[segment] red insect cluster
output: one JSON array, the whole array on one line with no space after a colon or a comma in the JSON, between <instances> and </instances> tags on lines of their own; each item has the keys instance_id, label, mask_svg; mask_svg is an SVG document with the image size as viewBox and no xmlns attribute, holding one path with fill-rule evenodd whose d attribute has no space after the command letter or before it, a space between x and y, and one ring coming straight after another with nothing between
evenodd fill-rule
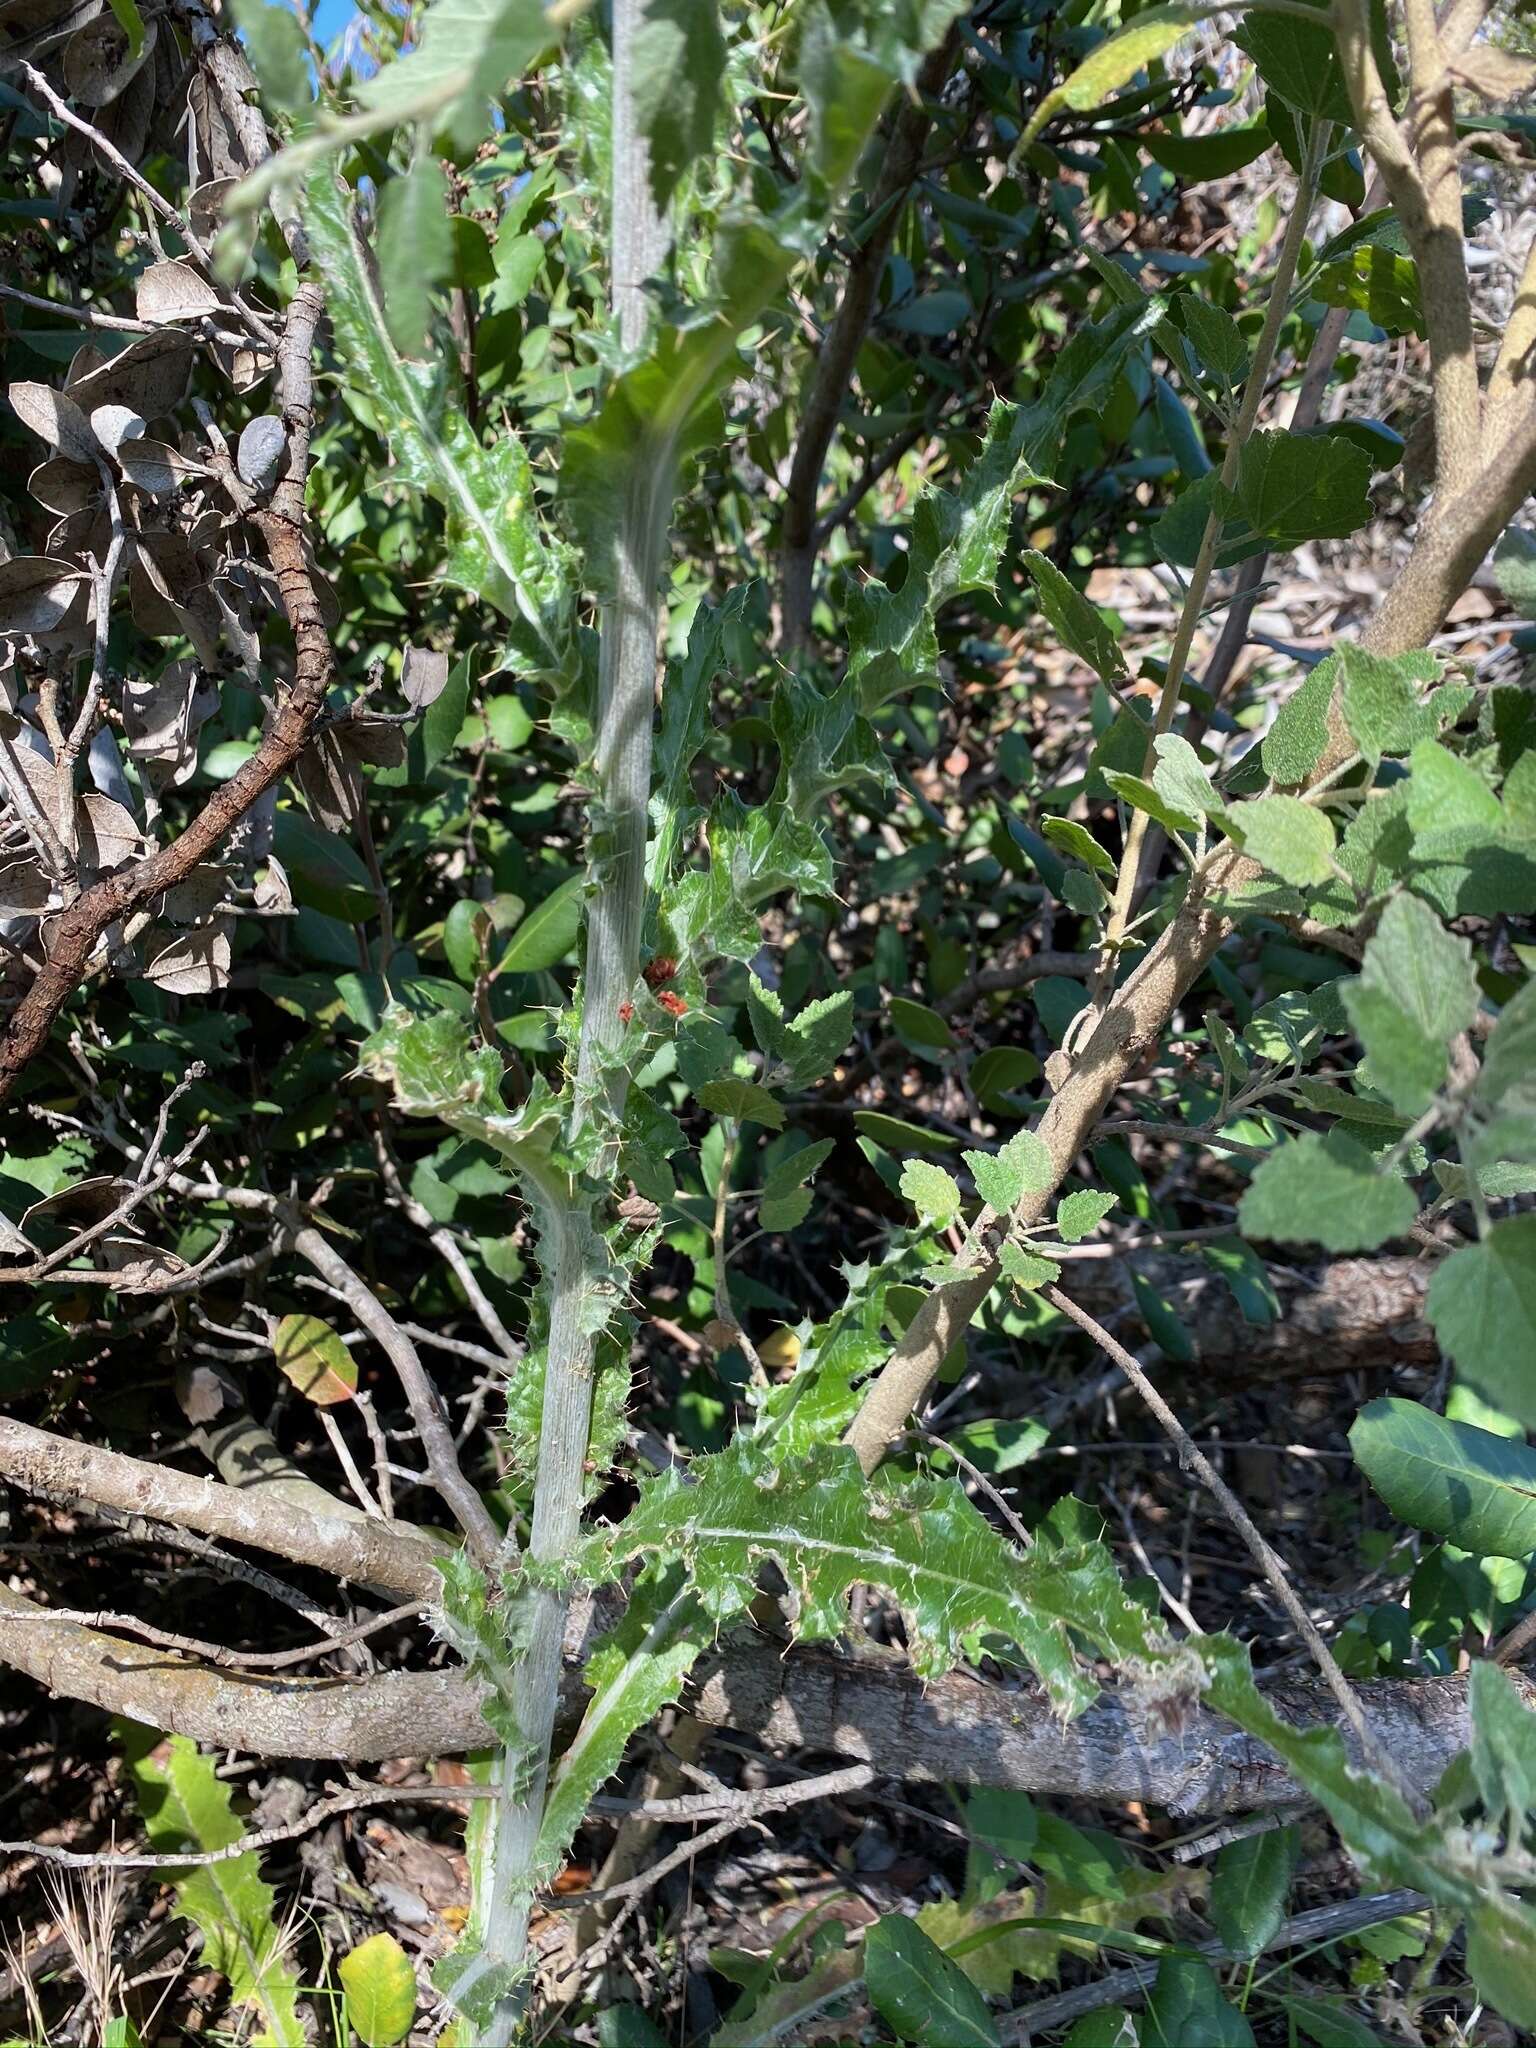
<instances>
[{"instance_id":1,"label":"red insect cluster","mask_svg":"<svg viewBox=\"0 0 1536 2048\"><path fill-rule=\"evenodd\" d=\"M621 1023L627 1026L633 1018L633 1004L626 1000L619 1005L618 1014Z\"/></svg>"},{"instance_id":2,"label":"red insect cluster","mask_svg":"<svg viewBox=\"0 0 1536 2048\"><path fill-rule=\"evenodd\" d=\"M643 973L645 981L652 990L658 990L673 978L677 970L677 961L671 956L663 954L655 957L645 966Z\"/></svg>"},{"instance_id":3,"label":"red insect cluster","mask_svg":"<svg viewBox=\"0 0 1536 2048\"><path fill-rule=\"evenodd\" d=\"M679 1018L686 1013L688 1007L685 1000L673 992L663 990L657 993L656 1001L671 1015Z\"/></svg>"}]
</instances>

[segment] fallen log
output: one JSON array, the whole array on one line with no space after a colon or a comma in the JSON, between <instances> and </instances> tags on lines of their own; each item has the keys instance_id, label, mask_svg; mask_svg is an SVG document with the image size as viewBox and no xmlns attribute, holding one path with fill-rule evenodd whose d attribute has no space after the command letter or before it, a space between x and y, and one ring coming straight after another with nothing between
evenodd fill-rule
<instances>
[{"instance_id":1,"label":"fallen log","mask_svg":"<svg viewBox=\"0 0 1536 2048\"><path fill-rule=\"evenodd\" d=\"M1215 1714L1198 1709L1178 1737L1151 1734L1130 1695L1107 1690L1094 1707L1065 1728L1040 1695L958 1674L924 1685L898 1656L793 1650L757 1633L728 1642L689 1689L688 1708L698 1720L783 1750L818 1751L869 1763L890 1778L1014 1789L1113 1806L1135 1800L1187 1817L1261 1810L1297 1802L1298 1789L1273 1754ZM23 1596L0 1589L0 1658L54 1692L207 1743L266 1755L354 1763L470 1751L485 1743L479 1688L460 1670L388 1673L359 1680L232 1673L72 1622L53 1622ZM1467 1685L1461 1678L1367 1682L1357 1689L1370 1724L1414 1785L1428 1793L1468 1737ZM1334 1725L1333 1696L1319 1682L1289 1678L1268 1689L1279 1711L1300 1725ZM567 1719L574 1721L584 1698L577 1660L570 1657L565 1680ZM1528 1704L1536 1707L1536 1683L1512 1672Z\"/></svg>"}]
</instances>

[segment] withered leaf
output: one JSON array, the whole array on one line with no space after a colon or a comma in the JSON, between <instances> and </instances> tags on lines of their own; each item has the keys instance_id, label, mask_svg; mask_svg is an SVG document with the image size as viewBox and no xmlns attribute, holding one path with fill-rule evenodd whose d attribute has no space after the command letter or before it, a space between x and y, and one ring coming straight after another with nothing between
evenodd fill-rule
<instances>
[{"instance_id":1,"label":"withered leaf","mask_svg":"<svg viewBox=\"0 0 1536 2048\"><path fill-rule=\"evenodd\" d=\"M25 381L11 384L8 389L9 401L21 422L61 454L74 460L93 463L97 454L97 443L85 413L74 399L48 385Z\"/></svg>"},{"instance_id":2,"label":"withered leaf","mask_svg":"<svg viewBox=\"0 0 1536 2048\"><path fill-rule=\"evenodd\" d=\"M67 615L86 574L70 562L46 556L20 557L0 565L0 632L12 634L38 634L54 631Z\"/></svg>"},{"instance_id":3,"label":"withered leaf","mask_svg":"<svg viewBox=\"0 0 1536 2048\"><path fill-rule=\"evenodd\" d=\"M424 710L441 695L447 684L450 671L450 657L445 651L412 647L405 649L401 670L401 687L408 703L417 711Z\"/></svg>"},{"instance_id":4,"label":"withered leaf","mask_svg":"<svg viewBox=\"0 0 1536 2048\"><path fill-rule=\"evenodd\" d=\"M70 396L89 411L110 403L121 404L148 421L174 411L187 393L198 343L195 336L172 327L162 332L138 338L87 375L69 382Z\"/></svg>"},{"instance_id":5,"label":"withered leaf","mask_svg":"<svg viewBox=\"0 0 1536 2048\"><path fill-rule=\"evenodd\" d=\"M361 780L357 766L333 730L323 731L314 739L301 756L293 773L316 819L330 831L348 830L362 801Z\"/></svg>"},{"instance_id":6,"label":"withered leaf","mask_svg":"<svg viewBox=\"0 0 1536 2048\"><path fill-rule=\"evenodd\" d=\"M121 94L139 70L153 57L158 29L153 15L145 20L142 44L137 57L131 55L128 35L111 12L104 10L74 33L63 51L62 70L70 96L86 108L105 108Z\"/></svg>"},{"instance_id":7,"label":"withered leaf","mask_svg":"<svg viewBox=\"0 0 1536 2048\"><path fill-rule=\"evenodd\" d=\"M336 1405L353 1397L359 1380L356 1363L342 1339L319 1317L303 1314L285 1316L277 1325L272 1340L277 1367L304 1397L318 1406Z\"/></svg>"},{"instance_id":8,"label":"withered leaf","mask_svg":"<svg viewBox=\"0 0 1536 2048\"><path fill-rule=\"evenodd\" d=\"M102 1266L114 1272L117 1291L127 1293L156 1293L190 1270L188 1262L174 1252L134 1236L113 1234L103 1238L99 1245Z\"/></svg>"},{"instance_id":9,"label":"withered leaf","mask_svg":"<svg viewBox=\"0 0 1536 2048\"><path fill-rule=\"evenodd\" d=\"M220 311L221 302L216 291L190 264L173 259L151 264L139 277L136 288L136 312L139 319L154 324L201 318Z\"/></svg>"},{"instance_id":10,"label":"withered leaf","mask_svg":"<svg viewBox=\"0 0 1536 2048\"><path fill-rule=\"evenodd\" d=\"M286 447L286 433L280 416L267 414L253 419L242 429L237 448L237 470L242 480L253 489L264 489L275 477Z\"/></svg>"},{"instance_id":11,"label":"withered leaf","mask_svg":"<svg viewBox=\"0 0 1536 2048\"><path fill-rule=\"evenodd\" d=\"M227 985L231 961L231 919L223 919L212 925L183 931L152 931L145 939L146 961L142 977L174 995L207 995Z\"/></svg>"},{"instance_id":12,"label":"withered leaf","mask_svg":"<svg viewBox=\"0 0 1536 2048\"><path fill-rule=\"evenodd\" d=\"M128 407L119 404L109 403L95 408L90 415L90 425L98 441L109 455L115 455L124 441L142 437L146 431L146 423L143 417Z\"/></svg>"},{"instance_id":13,"label":"withered leaf","mask_svg":"<svg viewBox=\"0 0 1536 2048\"><path fill-rule=\"evenodd\" d=\"M141 828L125 806L111 798L96 792L90 792L80 797L77 809L77 825L82 865L99 874L108 873L143 854L148 846Z\"/></svg>"},{"instance_id":14,"label":"withered leaf","mask_svg":"<svg viewBox=\"0 0 1536 2048\"><path fill-rule=\"evenodd\" d=\"M169 495L183 483L208 473L203 466L189 460L167 444L156 440L142 439L124 444L117 452L118 465L129 482L153 496Z\"/></svg>"}]
</instances>

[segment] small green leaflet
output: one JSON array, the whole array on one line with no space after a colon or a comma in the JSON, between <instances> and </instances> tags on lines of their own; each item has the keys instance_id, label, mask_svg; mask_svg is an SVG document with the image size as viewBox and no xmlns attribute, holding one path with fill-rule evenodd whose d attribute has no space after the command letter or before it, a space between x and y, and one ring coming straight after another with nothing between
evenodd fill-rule
<instances>
[{"instance_id":1,"label":"small green leaflet","mask_svg":"<svg viewBox=\"0 0 1536 2048\"><path fill-rule=\"evenodd\" d=\"M1118 1198L1114 1193L1097 1190L1080 1190L1062 1197L1055 1218L1061 1239L1067 1243L1078 1243L1090 1235L1117 1204Z\"/></svg>"},{"instance_id":2,"label":"small green leaflet","mask_svg":"<svg viewBox=\"0 0 1536 2048\"><path fill-rule=\"evenodd\" d=\"M924 1222L941 1226L953 1220L961 1211L963 1200L959 1185L945 1169L925 1160L909 1160L903 1167L900 1180L901 1191L913 1205Z\"/></svg>"},{"instance_id":3,"label":"small green leaflet","mask_svg":"<svg viewBox=\"0 0 1536 2048\"><path fill-rule=\"evenodd\" d=\"M1062 642L1106 682L1126 677L1127 671L1119 643L1099 611L1046 556L1028 547L1018 557L1034 583L1041 609Z\"/></svg>"},{"instance_id":4,"label":"small green leaflet","mask_svg":"<svg viewBox=\"0 0 1536 2048\"><path fill-rule=\"evenodd\" d=\"M1033 1131L1020 1130L995 1155L969 1150L962 1154L984 1202L1000 1215L1010 1215L1026 1192L1040 1192L1050 1188L1054 1172L1048 1148Z\"/></svg>"},{"instance_id":5,"label":"small green leaflet","mask_svg":"<svg viewBox=\"0 0 1536 2048\"><path fill-rule=\"evenodd\" d=\"M1237 804L1226 815L1231 834L1252 858L1283 880L1304 887L1318 885L1332 878L1336 840L1333 825L1326 812L1293 796L1275 795Z\"/></svg>"},{"instance_id":6,"label":"small green leaflet","mask_svg":"<svg viewBox=\"0 0 1536 2048\"><path fill-rule=\"evenodd\" d=\"M698 1099L703 1106L734 1122L750 1120L775 1130L782 1129L785 1120L783 1108L767 1089L747 1078L729 1077L707 1083L696 1091Z\"/></svg>"},{"instance_id":7,"label":"small green leaflet","mask_svg":"<svg viewBox=\"0 0 1536 2048\"><path fill-rule=\"evenodd\" d=\"M1344 719L1363 756L1375 764L1385 755L1407 755L1419 740L1436 736L1438 719L1423 697L1422 685L1438 681L1444 665L1430 652L1412 652L1394 657L1378 657L1348 642L1336 650L1335 662Z\"/></svg>"}]
</instances>

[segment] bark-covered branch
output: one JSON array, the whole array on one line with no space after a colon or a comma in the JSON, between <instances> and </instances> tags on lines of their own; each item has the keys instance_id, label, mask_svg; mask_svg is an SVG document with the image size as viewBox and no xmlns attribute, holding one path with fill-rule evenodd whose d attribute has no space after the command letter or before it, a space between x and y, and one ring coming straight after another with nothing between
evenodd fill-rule
<instances>
[{"instance_id":1,"label":"bark-covered branch","mask_svg":"<svg viewBox=\"0 0 1536 2048\"><path fill-rule=\"evenodd\" d=\"M1281 1764L1263 1746L1197 1705L1177 1735L1155 1732L1129 1693L1109 1694L1066 1728L1042 1697L955 1674L924 1686L900 1656L794 1651L759 1635L729 1641L689 1695L688 1711L707 1726L736 1730L775 1748L833 1753L899 1779L1017 1789L1115 1806L1134 1799L1182 1815L1226 1814L1294 1804L1301 1795ZM207 1743L265 1754L353 1762L460 1753L486 1745L480 1688L460 1671L395 1673L358 1680L299 1678L218 1670L73 1623L46 1624L23 1597L0 1589L5 1661L56 1692ZM1374 1682L1356 1689L1372 1730L1414 1787L1428 1792L1469 1735L1466 1682L1453 1678ZM1288 1718L1302 1725L1334 1725L1337 1707L1321 1682L1280 1682L1268 1695ZM569 1631L562 1711L573 1720L584 1697ZM1525 1700L1536 1706L1536 1684L1513 1672Z\"/></svg>"}]
</instances>

